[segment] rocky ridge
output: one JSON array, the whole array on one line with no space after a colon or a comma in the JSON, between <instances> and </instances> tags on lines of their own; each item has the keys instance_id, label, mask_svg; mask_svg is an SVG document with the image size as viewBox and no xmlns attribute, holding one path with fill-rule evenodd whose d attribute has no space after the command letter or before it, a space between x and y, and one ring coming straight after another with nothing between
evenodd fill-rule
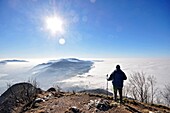
<instances>
[{"instance_id":1,"label":"rocky ridge","mask_svg":"<svg viewBox=\"0 0 170 113\"><path fill-rule=\"evenodd\" d=\"M9 94L11 93L6 93L10 91L8 89L5 93L5 94L1 95L0 100L3 98L3 103L1 100L0 108L0 113L7 113L5 110L8 110L8 113L59 113L98 113L96 112L105 113L135 113L133 112L140 113L170 113L170 108L165 106L160 105L148 104L142 103L132 99L124 98L124 102L125 103L121 104L118 102L113 101L113 99L111 95L107 96L106 91L101 89L97 89L79 92L63 92L54 88L50 88L49 90L45 91L43 91L39 89L36 90L36 95L32 96L28 96L32 99L27 99L28 95L23 96L21 92L20 92L20 96L18 96L17 98L19 99L19 97L22 99L16 100L15 101L16 97L13 98ZM18 84L14 86L22 86L24 84ZM25 89L21 91L23 92L28 89L29 88L22 88ZM25 97L28 101L24 102ZM18 92L16 89L13 93ZM34 87L29 85L30 90L30 87ZM25 83L23 83L27 85L29 84ZM23 89L20 87L20 90Z\"/></svg>"}]
</instances>

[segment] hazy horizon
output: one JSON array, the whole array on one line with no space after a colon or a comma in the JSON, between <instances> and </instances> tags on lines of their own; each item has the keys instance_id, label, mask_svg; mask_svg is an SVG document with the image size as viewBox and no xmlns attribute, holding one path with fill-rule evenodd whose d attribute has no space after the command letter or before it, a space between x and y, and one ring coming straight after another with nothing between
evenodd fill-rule
<instances>
[{"instance_id":1,"label":"hazy horizon","mask_svg":"<svg viewBox=\"0 0 170 113\"><path fill-rule=\"evenodd\" d=\"M124 70L128 77L134 72L145 72L147 76L148 75L154 75L157 79L157 86L161 87L162 88L165 84L170 83L169 76L170 70L170 60L168 59L154 59L138 58L134 59L130 58L122 58L102 59L94 58L90 59L89 58L85 59L78 59L81 60L90 61L94 62L93 66L92 67L88 72L81 75L75 73L79 73L79 69L78 71L75 67L73 71L68 67L62 68L62 64L59 68L58 67L52 68L44 68L44 64L46 65L49 61L54 60L58 62L61 59L47 59L31 60L28 62L11 62L4 64L0 64L0 86L1 84L0 90L1 94L7 87L7 83L10 83L11 85L15 83L22 82L26 82L30 79L34 78L39 75L36 79L38 83L41 88L46 89L55 85L58 85L65 90L72 89L76 90L92 88L101 88L105 89L106 87L106 74L108 74L112 72L117 64L121 65L122 69L123 70ZM32 71L33 67L41 66L42 63L43 68L36 68L39 70ZM63 73L67 73L74 72L76 75L73 76L72 74L67 76ZM109 83L110 88L109 88L111 91L111 82ZM66 69L62 71L56 69L59 69ZM87 68L86 64L83 70ZM38 71L39 74L35 76L35 75ZM58 78L65 77L61 79L57 79ZM74 66L73 64L72 69L76 66ZM51 69L55 69L55 70L52 71ZM125 85L126 83L128 81L125 81Z\"/></svg>"}]
</instances>

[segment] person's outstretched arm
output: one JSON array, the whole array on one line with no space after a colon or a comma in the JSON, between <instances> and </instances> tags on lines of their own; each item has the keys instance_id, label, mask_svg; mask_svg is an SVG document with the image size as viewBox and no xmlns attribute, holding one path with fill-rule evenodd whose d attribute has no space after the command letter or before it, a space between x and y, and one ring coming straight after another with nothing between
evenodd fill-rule
<instances>
[{"instance_id":1,"label":"person's outstretched arm","mask_svg":"<svg viewBox=\"0 0 170 113\"><path fill-rule=\"evenodd\" d=\"M113 73L112 71L112 73L108 79L107 78L108 81L113 80L114 71Z\"/></svg>"}]
</instances>

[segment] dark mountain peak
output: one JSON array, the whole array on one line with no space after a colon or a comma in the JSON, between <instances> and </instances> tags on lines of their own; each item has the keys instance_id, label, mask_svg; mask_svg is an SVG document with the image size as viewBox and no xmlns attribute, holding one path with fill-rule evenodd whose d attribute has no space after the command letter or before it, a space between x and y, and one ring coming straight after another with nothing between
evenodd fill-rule
<instances>
[{"instance_id":1,"label":"dark mountain peak","mask_svg":"<svg viewBox=\"0 0 170 113\"><path fill-rule=\"evenodd\" d=\"M4 64L12 62L29 62L25 60L18 60L14 59L12 60L4 60L0 61L0 64Z\"/></svg>"},{"instance_id":2,"label":"dark mountain peak","mask_svg":"<svg viewBox=\"0 0 170 113\"><path fill-rule=\"evenodd\" d=\"M52 82L55 79L60 80L78 75L81 75L88 72L92 67L93 63L92 61L82 60L81 60L74 58L68 58L66 59L52 60L46 63L43 63L36 66L32 68L31 73L32 71L32 74L40 79L50 79L50 78L53 80L49 80Z\"/></svg>"},{"instance_id":3,"label":"dark mountain peak","mask_svg":"<svg viewBox=\"0 0 170 113\"><path fill-rule=\"evenodd\" d=\"M114 94L103 89L97 88L99 89L92 89L80 91L80 93L87 93L100 94L107 95L107 93L110 97L111 96Z\"/></svg>"}]
</instances>

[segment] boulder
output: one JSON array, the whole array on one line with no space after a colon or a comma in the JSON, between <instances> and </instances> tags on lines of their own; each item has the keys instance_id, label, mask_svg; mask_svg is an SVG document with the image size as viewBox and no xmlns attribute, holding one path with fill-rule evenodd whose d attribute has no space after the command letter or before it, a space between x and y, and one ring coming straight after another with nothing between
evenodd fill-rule
<instances>
[{"instance_id":1,"label":"boulder","mask_svg":"<svg viewBox=\"0 0 170 113\"><path fill-rule=\"evenodd\" d=\"M37 93L37 88L33 86L33 85L29 83L24 82L22 83L18 83L13 85L6 90L0 97L0 113L7 113L16 112L20 112L21 108L30 102L34 100ZM16 108L18 109L15 109Z\"/></svg>"}]
</instances>

